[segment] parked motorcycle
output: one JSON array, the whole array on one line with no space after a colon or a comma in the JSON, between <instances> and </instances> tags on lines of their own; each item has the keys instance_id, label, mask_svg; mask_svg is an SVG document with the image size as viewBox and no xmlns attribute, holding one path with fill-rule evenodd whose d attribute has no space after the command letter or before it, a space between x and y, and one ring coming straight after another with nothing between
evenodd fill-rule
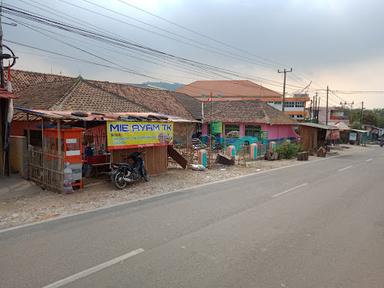
<instances>
[{"instance_id":1,"label":"parked motorcycle","mask_svg":"<svg viewBox=\"0 0 384 288\"><path fill-rule=\"evenodd\" d=\"M111 178L112 182L116 188L120 189L124 189L129 183L138 181L142 179L147 182L149 181L149 177L145 168L142 152L134 152L129 155L129 158L133 160L133 164L125 163L113 164L112 167L113 170L111 174Z\"/></svg>"}]
</instances>

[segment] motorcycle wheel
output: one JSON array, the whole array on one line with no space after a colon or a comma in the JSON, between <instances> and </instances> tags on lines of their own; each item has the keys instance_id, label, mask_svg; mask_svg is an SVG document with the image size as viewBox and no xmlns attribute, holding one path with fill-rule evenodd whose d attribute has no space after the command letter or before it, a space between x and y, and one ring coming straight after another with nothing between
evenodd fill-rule
<instances>
[{"instance_id":1,"label":"motorcycle wheel","mask_svg":"<svg viewBox=\"0 0 384 288\"><path fill-rule=\"evenodd\" d=\"M124 173L121 171L120 171L115 174L113 179L113 183L116 188L121 190L125 188L128 184L127 181L124 180Z\"/></svg>"}]
</instances>

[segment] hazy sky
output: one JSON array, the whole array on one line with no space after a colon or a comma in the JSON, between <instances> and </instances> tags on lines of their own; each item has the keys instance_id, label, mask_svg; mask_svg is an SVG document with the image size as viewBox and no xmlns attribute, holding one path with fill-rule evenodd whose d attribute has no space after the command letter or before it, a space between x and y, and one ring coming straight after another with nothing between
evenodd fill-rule
<instances>
[{"instance_id":1,"label":"hazy sky","mask_svg":"<svg viewBox=\"0 0 384 288\"><path fill-rule=\"evenodd\" d=\"M189 83L199 79L242 79L247 78L277 91L282 92L282 74L277 74L277 69L293 67L294 73L288 73L289 94L304 87L312 80L310 95L314 95L316 89L325 89L328 84L331 89L340 91L330 96L330 104L338 104L341 100L355 103L355 107L360 106L363 100L368 107L384 107L384 94L374 93L346 94L341 91L360 90L384 90L383 76L384 60L384 19L382 15L384 8L384 1L378 0L185 0L3 0L4 5L19 8L83 28L111 35L177 56L231 70L232 74L218 75L216 71L207 71L178 62L172 62L146 54L139 54L135 51L116 47L32 22L7 14L3 15L33 26L34 31L19 23L17 27L4 25L4 35L5 39L56 52L89 61L130 70L154 77L150 78L64 58L7 42L20 57L16 68L44 72L50 72L76 76L80 74L85 78L132 83L161 80L171 82ZM192 32L143 12L122 2L130 3L196 32ZM324 91L318 91L323 98ZM96 6L100 5L110 10ZM2 20L9 23L9 19Z\"/></svg>"}]
</instances>

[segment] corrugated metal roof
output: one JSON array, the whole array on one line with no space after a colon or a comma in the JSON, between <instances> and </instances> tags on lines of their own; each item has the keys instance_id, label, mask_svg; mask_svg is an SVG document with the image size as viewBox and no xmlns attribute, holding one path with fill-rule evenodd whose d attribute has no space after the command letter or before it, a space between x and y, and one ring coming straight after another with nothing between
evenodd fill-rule
<instances>
[{"instance_id":1,"label":"corrugated metal roof","mask_svg":"<svg viewBox=\"0 0 384 288\"><path fill-rule=\"evenodd\" d=\"M23 113L23 117L21 119L19 113L15 113L14 121L26 120L24 116L27 114L33 115L39 118L46 118L62 120L70 120L93 121L114 121L118 120L125 121L155 121L178 122L182 122L186 123L199 122L193 120L185 119L175 116L166 115L158 113L136 112L129 112L107 113L89 112L65 111L61 111L41 110L31 109L20 107L16 107L15 109Z\"/></svg>"},{"instance_id":2,"label":"corrugated metal roof","mask_svg":"<svg viewBox=\"0 0 384 288\"><path fill-rule=\"evenodd\" d=\"M360 133L369 133L369 131L357 129L349 129L352 131Z\"/></svg>"},{"instance_id":3,"label":"corrugated metal roof","mask_svg":"<svg viewBox=\"0 0 384 288\"><path fill-rule=\"evenodd\" d=\"M339 128L335 126L324 125L322 124L306 122L300 122L302 123L297 123L297 125L311 127L320 129L329 130L338 130Z\"/></svg>"}]
</instances>

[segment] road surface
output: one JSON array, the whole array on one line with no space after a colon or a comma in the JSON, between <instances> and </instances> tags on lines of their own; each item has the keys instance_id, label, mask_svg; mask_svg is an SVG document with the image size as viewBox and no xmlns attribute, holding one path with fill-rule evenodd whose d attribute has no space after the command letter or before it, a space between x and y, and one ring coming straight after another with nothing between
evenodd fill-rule
<instances>
[{"instance_id":1,"label":"road surface","mask_svg":"<svg viewBox=\"0 0 384 288\"><path fill-rule=\"evenodd\" d=\"M357 287L384 287L384 149L379 147L367 147L363 152L313 162L192 189L126 205L67 218L0 233L0 287L45 287L139 287L222 287Z\"/></svg>"}]
</instances>

